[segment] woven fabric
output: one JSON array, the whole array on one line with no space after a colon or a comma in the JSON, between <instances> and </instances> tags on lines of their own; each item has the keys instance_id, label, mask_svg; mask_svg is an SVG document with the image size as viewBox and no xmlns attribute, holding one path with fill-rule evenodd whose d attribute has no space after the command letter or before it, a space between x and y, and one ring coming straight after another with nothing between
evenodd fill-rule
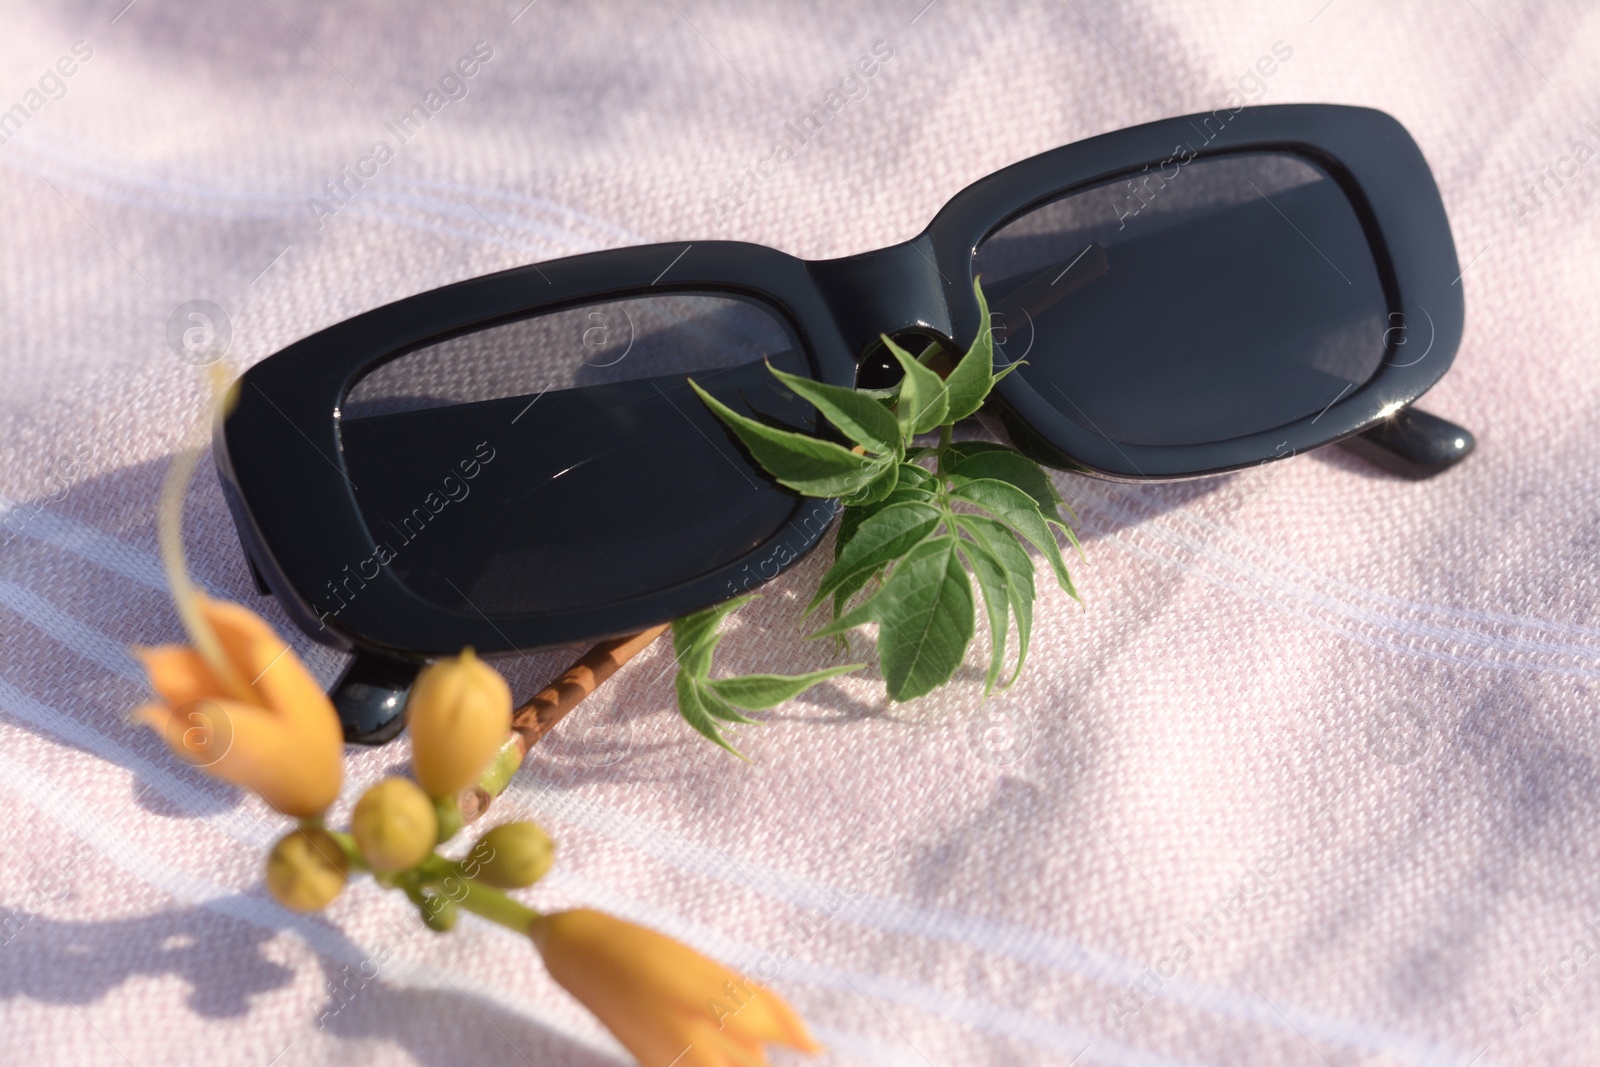
<instances>
[{"instance_id":1,"label":"woven fabric","mask_svg":"<svg viewBox=\"0 0 1600 1067\"><path fill-rule=\"evenodd\" d=\"M1055 478L1082 521L1081 605L1045 589L1025 680L984 703L973 669L931 698L890 707L875 676L827 683L735 735L749 766L704 743L674 714L668 648L648 649L538 748L498 809L545 823L561 845L557 871L527 897L540 908L584 902L657 927L774 984L842 1064L1591 1064L1600 1045L1600 741L1595 714L1600 385L1600 215L1600 8L1484 0L1235 2L754 5L691 0L624 5L291 2L204 4L119 0L7 9L0 16L0 337L4 532L0 555L0 838L0 1061L16 1064L618 1063L621 1048L546 977L526 942L472 919L446 938L421 930L403 902L364 883L315 918L290 916L263 892L261 861L285 820L176 761L125 715L145 694L127 646L180 638L156 556L155 497L171 457L196 434L207 385L168 337L177 308L207 300L225 311L236 370L315 330L404 295L530 261L634 243L740 238L820 259L904 241L964 185L1018 159L1101 131L1244 100L1360 103L1390 111L1412 131L1436 173L1464 266L1468 329L1455 366L1424 405L1479 434L1478 454L1436 481L1402 482L1334 449L1227 478L1151 487ZM213 472L201 469L183 523L196 579L267 614L325 682L343 665L255 595ZM727 671L812 669L832 661L824 644L791 640L826 553L817 553L738 617L720 659ZM403 745L351 752L342 806L406 757ZM548 651L506 664L517 693L529 694L571 655ZM807 118L835 90L845 102L821 128Z\"/></svg>"}]
</instances>

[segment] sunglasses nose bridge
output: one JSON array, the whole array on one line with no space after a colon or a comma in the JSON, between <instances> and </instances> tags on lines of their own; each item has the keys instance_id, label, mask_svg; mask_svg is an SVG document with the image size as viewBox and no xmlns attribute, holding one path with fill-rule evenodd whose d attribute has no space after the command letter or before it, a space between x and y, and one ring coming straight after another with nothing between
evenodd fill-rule
<instances>
[{"instance_id":1,"label":"sunglasses nose bridge","mask_svg":"<svg viewBox=\"0 0 1600 1067\"><path fill-rule=\"evenodd\" d=\"M879 344L881 334L920 333L949 342L954 333L945 280L938 267L931 242L924 236L912 241L862 255L810 263L808 267L853 355L859 360Z\"/></svg>"}]
</instances>

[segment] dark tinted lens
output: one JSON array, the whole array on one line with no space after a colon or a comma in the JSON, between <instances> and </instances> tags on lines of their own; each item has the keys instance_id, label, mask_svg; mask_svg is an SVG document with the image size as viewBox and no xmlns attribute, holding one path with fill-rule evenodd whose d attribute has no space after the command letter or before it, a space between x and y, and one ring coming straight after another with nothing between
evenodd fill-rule
<instances>
[{"instance_id":1,"label":"dark tinted lens","mask_svg":"<svg viewBox=\"0 0 1600 1067\"><path fill-rule=\"evenodd\" d=\"M1349 199L1327 173L1297 156L1253 153L1169 163L1071 194L1017 218L982 242L976 264L995 314L997 361L1028 361L1018 373L1045 399L1084 428L1117 441L1145 445L1187 445L1230 439L1315 415L1375 372L1384 354L1387 307L1373 255Z\"/></svg>"},{"instance_id":2,"label":"dark tinted lens","mask_svg":"<svg viewBox=\"0 0 1600 1067\"><path fill-rule=\"evenodd\" d=\"M341 411L341 436L355 496L380 553L358 570L370 577L382 565L430 602L487 615L528 614L617 603L700 577L768 541L785 527L797 500L750 465L727 432L686 385L687 375L728 403L801 429L812 409L778 391L762 359L795 373L811 373L788 326L766 306L742 299L679 294L598 303L502 325L418 350L378 367L353 387Z\"/></svg>"}]
</instances>

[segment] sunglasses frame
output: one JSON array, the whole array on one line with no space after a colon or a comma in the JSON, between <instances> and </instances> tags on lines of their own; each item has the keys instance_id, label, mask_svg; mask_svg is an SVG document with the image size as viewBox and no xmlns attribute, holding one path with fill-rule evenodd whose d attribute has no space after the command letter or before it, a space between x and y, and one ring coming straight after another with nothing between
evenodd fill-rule
<instances>
[{"instance_id":1,"label":"sunglasses frame","mask_svg":"<svg viewBox=\"0 0 1600 1067\"><path fill-rule=\"evenodd\" d=\"M1464 328L1464 300L1455 248L1440 192L1418 145L1396 119L1377 110L1333 105L1272 105L1168 119L1103 135L1032 157L971 185L951 200L926 229L944 272L965 270L969 287L976 246L1006 223L1071 191L1139 171L1153 160L1169 161L1186 149L1198 158L1243 152L1280 151L1301 156L1320 166L1341 186L1365 229L1388 305L1387 349L1376 373L1365 382L1333 398L1322 412L1267 430L1213 443L1167 446L1121 444L1082 428L1037 394L1020 374L1011 374L997 386L998 412L1018 448L1044 464L1119 480L1169 480L1220 473L1303 452L1370 430L1420 397L1450 368ZM977 335L976 301L956 305L956 332L962 339ZM1424 356L1397 358L1415 326ZM995 220L995 210L1006 201L1027 201Z\"/></svg>"},{"instance_id":2,"label":"sunglasses frame","mask_svg":"<svg viewBox=\"0 0 1600 1067\"><path fill-rule=\"evenodd\" d=\"M1316 162L1344 188L1371 243L1394 328L1380 370L1315 416L1227 441L1181 446L1123 445L1085 430L1039 396L1018 373L1005 377L989 402L1019 449L1045 464L1118 480L1179 479L1231 470L1290 455L1371 430L1414 401L1447 370L1461 338L1464 312L1456 255L1440 194L1419 148L1396 119L1375 110L1331 105L1244 107L1163 120L1087 139L1012 165L960 191L914 240L863 255L811 263L760 245L725 241L660 244L591 253L507 270L401 299L302 338L243 373L215 436L215 455L224 491L259 586L277 597L297 625L322 643L409 665L471 645L486 654L564 645L630 633L720 602L757 565L762 579L774 577L814 548L829 524L793 522L784 534L703 577L623 603L543 615L490 617L438 606L415 595L384 566L366 573L377 546L362 517L341 454L340 407L354 383L378 365L431 344L532 315L600 301L668 293L723 294L754 299L785 318L818 380L850 386L881 335L923 334L966 350L983 326L972 290L975 251L986 237L1019 215L1084 187L1165 163L1186 150L1196 158L1249 151L1284 151ZM335 617L312 605L329 579L348 581L355 573L359 591ZM1431 333L1423 359L1395 359L1405 328L1425 322ZM819 504L796 498L796 517Z\"/></svg>"}]
</instances>

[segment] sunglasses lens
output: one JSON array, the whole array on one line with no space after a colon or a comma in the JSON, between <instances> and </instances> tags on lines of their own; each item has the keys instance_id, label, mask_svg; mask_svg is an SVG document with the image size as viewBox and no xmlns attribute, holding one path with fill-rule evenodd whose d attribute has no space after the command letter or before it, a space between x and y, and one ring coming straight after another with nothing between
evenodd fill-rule
<instances>
[{"instance_id":1,"label":"sunglasses lens","mask_svg":"<svg viewBox=\"0 0 1600 1067\"><path fill-rule=\"evenodd\" d=\"M492 617L611 606L701 577L772 540L792 517L798 499L751 466L733 439L686 384L688 376L733 407L799 427L812 412L795 397L777 392L762 360L802 375L811 372L786 322L762 303L729 297L675 294L596 303L511 322L428 346L380 365L354 385L341 408L340 431L354 495L379 552L346 570L370 578L381 565L430 603ZM329 577L338 596L360 595L343 573Z\"/></svg>"},{"instance_id":2,"label":"sunglasses lens","mask_svg":"<svg viewBox=\"0 0 1600 1067\"><path fill-rule=\"evenodd\" d=\"M1014 219L981 243L975 260L994 314L997 362L1027 361L1018 373L1044 398L1084 429L1116 441L1156 447L1210 443L1270 429L1322 411L1374 374L1384 356L1388 315L1377 264L1354 208L1339 184L1310 161L1285 153L1251 153L1199 158L1186 150L1136 173L1067 195Z\"/></svg>"}]
</instances>

